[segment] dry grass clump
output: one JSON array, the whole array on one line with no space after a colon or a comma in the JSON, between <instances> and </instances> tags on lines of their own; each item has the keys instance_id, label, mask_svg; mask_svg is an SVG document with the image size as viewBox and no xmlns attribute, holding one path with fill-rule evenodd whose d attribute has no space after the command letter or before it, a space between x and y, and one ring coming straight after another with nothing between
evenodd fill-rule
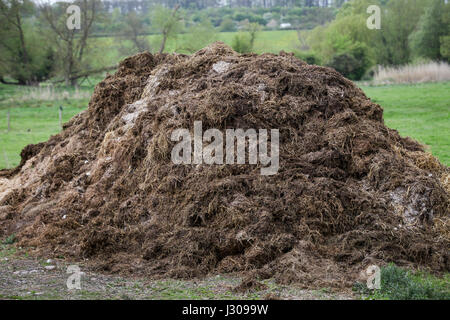
<instances>
[{"instance_id":1,"label":"dry grass clump","mask_svg":"<svg viewBox=\"0 0 450 320\"><path fill-rule=\"evenodd\" d=\"M446 81L450 81L450 65L444 62L425 62L427 63L410 64L397 67L387 67L379 66L375 74L374 81L377 84L390 84L413 83L435 82Z\"/></svg>"},{"instance_id":2,"label":"dry grass clump","mask_svg":"<svg viewBox=\"0 0 450 320\"><path fill-rule=\"evenodd\" d=\"M409 156L411 156L414 161L415 165L421 169L426 170L433 172L441 172L443 168L443 166L439 161L438 159L434 157L431 153L427 152L420 152L414 151L416 152L409 152Z\"/></svg>"},{"instance_id":3,"label":"dry grass clump","mask_svg":"<svg viewBox=\"0 0 450 320\"><path fill-rule=\"evenodd\" d=\"M85 90L80 90L78 87L73 90L65 90L56 88L52 86L47 86L43 87L39 87L27 88L23 89L21 95L16 100L23 101L44 101L67 100L75 100L88 99L92 96L92 92Z\"/></svg>"},{"instance_id":4,"label":"dry grass clump","mask_svg":"<svg viewBox=\"0 0 450 320\"><path fill-rule=\"evenodd\" d=\"M441 182L443 186L450 195L450 173L449 173L447 174L442 175L441 180Z\"/></svg>"}]
</instances>

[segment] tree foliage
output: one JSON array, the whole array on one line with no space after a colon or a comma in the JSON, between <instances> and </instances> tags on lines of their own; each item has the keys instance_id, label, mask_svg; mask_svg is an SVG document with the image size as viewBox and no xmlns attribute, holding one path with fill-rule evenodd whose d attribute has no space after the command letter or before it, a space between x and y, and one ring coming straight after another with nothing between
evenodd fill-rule
<instances>
[{"instance_id":1,"label":"tree foliage","mask_svg":"<svg viewBox=\"0 0 450 320\"><path fill-rule=\"evenodd\" d=\"M412 52L415 57L431 59L432 60L438 60L442 59L441 46L442 37L449 36L448 27L448 23L445 22L443 14L445 4L444 0L433 0L425 10L424 14L421 17L415 32L410 35L409 39Z\"/></svg>"},{"instance_id":2,"label":"tree foliage","mask_svg":"<svg viewBox=\"0 0 450 320\"><path fill-rule=\"evenodd\" d=\"M203 17L201 20L194 24L193 24L186 29L186 33L184 33L182 39L177 44L176 51L189 54L201 49L209 44L214 41L216 35L216 31L211 22L207 17Z\"/></svg>"},{"instance_id":3,"label":"tree foliage","mask_svg":"<svg viewBox=\"0 0 450 320\"><path fill-rule=\"evenodd\" d=\"M252 51L251 37L248 33L240 32L233 37L232 43L232 47L236 52L243 53L248 53Z\"/></svg>"},{"instance_id":4,"label":"tree foliage","mask_svg":"<svg viewBox=\"0 0 450 320\"><path fill-rule=\"evenodd\" d=\"M35 6L31 1L27 0L22 1L16 0L0 0L0 23L2 27L0 31L0 80L5 83L4 76L9 76L20 84L32 84L47 79L50 75L52 67L52 62L54 54L51 47L45 44L42 36L34 27L31 18L35 11Z\"/></svg>"},{"instance_id":5,"label":"tree foliage","mask_svg":"<svg viewBox=\"0 0 450 320\"><path fill-rule=\"evenodd\" d=\"M356 0L345 3L339 11L335 20L326 26L317 27L311 32L307 42L312 51L326 64L334 67L349 76L358 78L364 74L359 67L369 69L373 64L386 65L400 65L408 63L418 57L439 60L448 57L450 49L448 19L448 4L443 0ZM371 5L377 5L381 7L381 30L370 30L366 25L369 15L366 10Z\"/></svg>"},{"instance_id":6,"label":"tree foliage","mask_svg":"<svg viewBox=\"0 0 450 320\"><path fill-rule=\"evenodd\" d=\"M131 40L136 52L150 51L150 44L148 40L145 36L146 31L148 27L145 22L145 17L144 17L133 11L128 13L125 20L125 24L123 28L123 38Z\"/></svg>"},{"instance_id":7,"label":"tree foliage","mask_svg":"<svg viewBox=\"0 0 450 320\"><path fill-rule=\"evenodd\" d=\"M151 16L151 25L154 31L160 34L162 38L159 50L159 54L163 52L165 48L167 40L172 38L176 38L177 34L181 32L183 28L183 20L182 13L179 9L181 6L177 5L172 9L161 6L157 6L152 9Z\"/></svg>"},{"instance_id":8,"label":"tree foliage","mask_svg":"<svg viewBox=\"0 0 450 320\"><path fill-rule=\"evenodd\" d=\"M72 28L67 28L67 19L69 15L66 12L69 3L58 3L53 6L49 4L42 5L42 14L43 22L48 31L48 40L57 48L56 64L58 68L58 73L63 75L66 85L77 85L77 74L89 68L91 63L86 57L89 50L89 36L92 31L93 23L98 17L101 4L101 0L79 0L74 3L80 7L81 17L81 29Z\"/></svg>"}]
</instances>

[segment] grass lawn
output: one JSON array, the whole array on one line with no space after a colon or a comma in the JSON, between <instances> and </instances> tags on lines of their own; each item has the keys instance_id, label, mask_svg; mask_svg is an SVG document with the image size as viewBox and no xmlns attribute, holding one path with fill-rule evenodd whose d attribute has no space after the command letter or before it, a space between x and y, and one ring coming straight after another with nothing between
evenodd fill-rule
<instances>
[{"instance_id":1,"label":"grass lawn","mask_svg":"<svg viewBox=\"0 0 450 320\"><path fill-rule=\"evenodd\" d=\"M62 94L58 95L60 98L53 100L22 100L22 95L26 89L9 85L0 85L0 168L10 168L16 166L20 163L20 153L23 147L29 144L33 144L47 140L52 135L56 134L60 131L59 120L59 106L63 106L62 119L63 123L68 121L75 115L87 108L88 102L88 98L74 99L64 99ZM10 115L10 131L7 133L7 113L9 109Z\"/></svg>"},{"instance_id":2,"label":"grass lawn","mask_svg":"<svg viewBox=\"0 0 450 320\"><path fill-rule=\"evenodd\" d=\"M382 106L385 112L384 116L386 124L391 128L397 129L401 135L412 137L429 147L431 152L440 159L443 164L450 165L450 82L442 83L411 85L398 85L371 87L362 86L362 88L371 99ZM6 85L0 85L0 168L10 168L16 166L20 161L20 152L27 144L45 141L51 136L59 132L58 108L63 105L63 122L67 122L72 117L86 108L89 102L86 94L82 97L73 96L68 99L61 94L52 100L38 100L23 99L25 89ZM10 109L11 130L7 133L7 113ZM92 87L86 87L83 92L92 92Z\"/></svg>"},{"instance_id":3,"label":"grass lawn","mask_svg":"<svg viewBox=\"0 0 450 320\"><path fill-rule=\"evenodd\" d=\"M361 87L370 98L384 108L384 117L386 125L391 128L398 130L402 136L409 136L428 146L430 151L434 156L438 157L443 164L450 165L450 82L443 83L432 83L412 85L397 85L370 87L363 86Z\"/></svg>"}]
</instances>

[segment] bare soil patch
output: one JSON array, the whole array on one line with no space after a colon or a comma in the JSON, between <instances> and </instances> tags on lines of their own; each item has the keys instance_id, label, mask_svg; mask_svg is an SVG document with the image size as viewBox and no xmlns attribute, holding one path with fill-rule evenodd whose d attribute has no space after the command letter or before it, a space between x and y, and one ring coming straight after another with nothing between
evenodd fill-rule
<instances>
[{"instance_id":1,"label":"bare soil patch","mask_svg":"<svg viewBox=\"0 0 450 320\"><path fill-rule=\"evenodd\" d=\"M111 299L128 300L156 299L171 300L185 299L190 300L203 299L242 299L251 300L268 299L301 300L320 300L325 299L344 300L357 298L349 290L338 292L325 287L318 290L306 290L294 285L280 285L271 280L263 280L264 287L241 291L234 290L241 282L241 278L237 275L212 275L203 279L180 280L171 279L151 280L141 276L135 277L124 277L95 272L83 264L79 265L81 272L81 289L68 289L66 284L68 278L71 274L67 272L68 262L62 259L55 259L47 260L34 258L26 255L24 250L17 250L12 246L0 246L0 299L19 300L70 300L75 299L89 300L96 299L107 300Z\"/></svg>"}]
</instances>

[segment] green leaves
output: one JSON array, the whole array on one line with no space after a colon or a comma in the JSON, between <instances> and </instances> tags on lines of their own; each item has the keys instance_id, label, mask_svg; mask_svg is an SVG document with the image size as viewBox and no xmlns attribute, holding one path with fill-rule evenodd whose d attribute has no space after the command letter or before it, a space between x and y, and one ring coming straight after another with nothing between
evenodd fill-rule
<instances>
[{"instance_id":1,"label":"green leaves","mask_svg":"<svg viewBox=\"0 0 450 320\"><path fill-rule=\"evenodd\" d=\"M405 269L400 268L392 264L390 264L381 268L381 289L377 290L370 290L362 283L355 284L353 290L362 294L368 299L409 300L424 300L428 299L437 300L450 300L450 274L445 275L442 279L423 272L414 273Z\"/></svg>"}]
</instances>

